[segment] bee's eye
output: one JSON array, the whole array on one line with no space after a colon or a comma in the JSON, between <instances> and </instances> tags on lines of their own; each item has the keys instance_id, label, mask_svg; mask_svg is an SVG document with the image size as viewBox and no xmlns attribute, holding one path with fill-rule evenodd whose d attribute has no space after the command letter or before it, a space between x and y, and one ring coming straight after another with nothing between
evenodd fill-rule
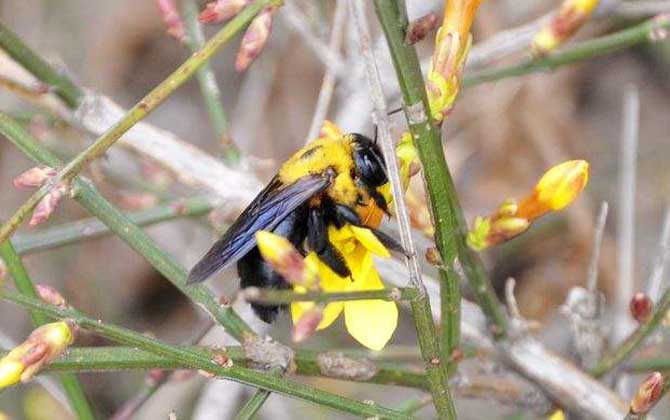
<instances>
[{"instance_id":1,"label":"bee's eye","mask_svg":"<svg viewBox=\"0 0 670 420\"><path fill-rule=\"evenodd\" d=\"M387 177L384 164L382 159L370 149L366 148L358 151L355 153L355 157L357 172L361 179L375 186L379 186L385 184L387 181Z\"/></svg>"}]
</instances>

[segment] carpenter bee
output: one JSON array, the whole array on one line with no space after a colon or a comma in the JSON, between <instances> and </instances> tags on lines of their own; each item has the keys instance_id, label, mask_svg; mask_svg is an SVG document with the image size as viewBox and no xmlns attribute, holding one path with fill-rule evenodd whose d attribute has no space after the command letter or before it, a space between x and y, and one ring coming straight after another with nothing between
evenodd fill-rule
<instances>
[{"instance_id":1,"label":"carpenter bee","mask_svg":"<svg viewBox=\"0 0 670 420\"><path fill-rule=\"evenodd\" d=\"M282 165L279 171L224 234L191 270L188 277L188 283L197 283L205 280L216 272L236 263L242 288L253 286L257 287L286 288L290 286L262 258L255 242L255 233L260 230L266 230L285 237L304 255L312 250L332 271L345 278L352 275L340 253L329 241L327 232L330 225L340 228L346 224L369 228L384 245L391 250L402 251L402 247L395 239L368 225L360 216L360 209L371 206L388 215L387 202L379 188L388 182L383 156L377 144L362 134L344 134L337 139L327 138L318 139L297 152ZM265 322L272 322L277 315L279 307L274 305L251 304L255 312Z\"/></svg>"}]
</instances>

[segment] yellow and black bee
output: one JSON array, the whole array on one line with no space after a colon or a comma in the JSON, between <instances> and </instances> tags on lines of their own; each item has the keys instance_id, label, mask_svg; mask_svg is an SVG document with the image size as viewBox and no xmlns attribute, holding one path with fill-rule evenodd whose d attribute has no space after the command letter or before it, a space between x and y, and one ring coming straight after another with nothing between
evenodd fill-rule
<instances>
[{"instance_id":1,"label":"yellow and black bee","mask_svg":"<svg viewBox=\"0 0 670 420\"><path fill-rule=\"evenodd\" d=\"M192 269L188 278L189 283L202 282L212 275L236 262L242 287L260 287L287 288L288 284L262 258L255 242L255 233L260 230L266 230L285 237L301 252L314 251L325 264L342 277L350 277L350 271L338 250L328 241L328 226L333 225L339 228L346 224L369 228L388 249L402 251L400 244L394 239L366 223L360 216L360 209L373 207L380 211L388 214L387 201L379 190L388 181L383 156L377 144L362 134L345 134L337 139L327 138L319 139L297 152L282 165L278 173L243 212L227 231ZM279 306L252 304L257 315L266 322L272 322L278 313Z\"/></svg>"}]
</instances>

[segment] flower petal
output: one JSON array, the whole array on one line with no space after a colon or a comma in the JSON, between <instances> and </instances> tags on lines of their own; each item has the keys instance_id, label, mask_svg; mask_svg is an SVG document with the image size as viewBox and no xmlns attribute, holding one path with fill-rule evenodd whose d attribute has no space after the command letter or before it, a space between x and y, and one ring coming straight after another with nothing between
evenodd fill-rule
<instances>
[{"instance_id":1,"label":"flower petal","mask_svg":"<svg viewBox=\"0 0 670 420\"><path fill-rule=\"evenodd\" d=\"M364 300L360 301L349 301L344 303L345 320L345 324L349 334L367 348L377 351L381 351L391 338L397 326L398 318L398 310L395 302L389 302L381 300ZM378 290L384 287L376 271L373 270L369 276L363 281L352 282L350 289L365 290Z\"/></svg>"},{"instance_id":2,"label":"flower petal","mask_svg":"<svg viewBox=\"0 0 670 420\"><path fill-rule=\"evenodd\" d=\"M384 257L390 257L390 253L387 249L372 232L371 230L354 226L351 226L351 230L353 231L354 235L359 242L374 254Z\"/></svg>"}]
</instances>

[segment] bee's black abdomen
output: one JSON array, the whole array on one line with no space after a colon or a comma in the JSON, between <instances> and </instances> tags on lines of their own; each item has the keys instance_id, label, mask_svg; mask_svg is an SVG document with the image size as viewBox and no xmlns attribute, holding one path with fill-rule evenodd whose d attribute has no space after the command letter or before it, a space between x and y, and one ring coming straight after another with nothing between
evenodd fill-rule
<instances>
[{"instance_id":1,"label":"bee's black abdomen","mask_svg":"<svg viewBox=\"0 0 670 420\"><path fill-rule=\"evenodd\" d=\"M284 289L288 288L288 285L280 275L273 271L267 263L263 259L257 247L255 248L237 262L238 273L240 277L240 284L241 288L251 287ZM268 305L253 303L251 305L254 311L264 322L269 323L273 322L276 318L279 312L280 306L276 305Z\"/></svg>"},{"instance_id":2,"label":"bee's black abdomen","mask_svg":"<svg viewBox=\"0 0 670 420\"><path fill-rule=\"evenodd\" d=\"M240 277L240 284L241 288L251 287L285 289L289 287L289 284L267 264L260 254L258 247L254 247L251 251L239 260L237 264L238 273ZM304 222L306 215L306 208L304 206L299 208L289 215L281 222L277 226L273 232L278 235L285 237L300 251L302 248L302 244L306 235L306 226ZM268 305L252 303L251 306L254 311L264 322L269 323L273 322L276 318L280 309L286 307L277 305Z\"/></svg>"}]
</instances>

